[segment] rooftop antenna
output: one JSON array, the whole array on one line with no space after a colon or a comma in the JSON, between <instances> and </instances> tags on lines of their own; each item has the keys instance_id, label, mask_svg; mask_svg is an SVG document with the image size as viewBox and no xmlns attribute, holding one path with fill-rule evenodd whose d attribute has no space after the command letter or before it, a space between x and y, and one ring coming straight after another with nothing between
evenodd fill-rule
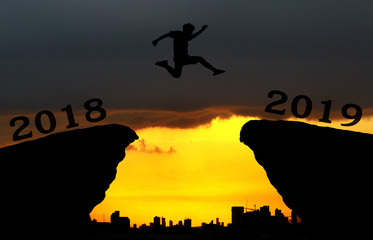
<instances>
[{"instance_id":1,"label":"rooftop antenna","mask_svg":"<svg viewBox=\"0 0 373 240\"><path fill-rule=\"evenodd\" d=\"M245 213L247 213L248 210L251 210L256 211L256 204L254 204L254 208L248 208L248 200L246 200L246 207L243 209L245 209Z\"/></svg>"}]
</instances>

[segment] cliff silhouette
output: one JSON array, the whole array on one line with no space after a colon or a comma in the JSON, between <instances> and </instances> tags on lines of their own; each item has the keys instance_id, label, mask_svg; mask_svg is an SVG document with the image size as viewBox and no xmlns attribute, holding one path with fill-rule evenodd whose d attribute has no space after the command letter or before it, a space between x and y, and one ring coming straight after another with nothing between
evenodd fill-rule
<instances>
[{"instance_id":1,"label":"cliff silhouette","mask_svg":"<svg viewBox=\"0 0 373 240\"><path fill-rule=\"evenodd\" d=\"M0 156L2 167L2 200L3 207L2 216L6 223L6 229L13 235L41 236L47 231L56 235L82 231L90 222L89 212L105 198L105 192L116 176L116 167L125 158L125 148L139 137L132 129L122 125L113 124L57 133L38 139L6 147L0 149Z\"/></svg>"},{"instance_id":2,"label":"cliff silhouette","mask_svg":"<svg viewBox=\"0 0 373 240\"><path fill-rule=\"evenodd\" d=\"M364 233L370 228L365 228L364 224L371 223L372 213L371 203L373 198L371 192L371 165L373 141L373 135L312 125L300 122L258 120L247 122L242 128L239 140L252 149L259 164L264 168L271 183L282 197L286 205L296 213L309 231L317 235L329 234L329 236L339 235L352 235Z\"/></svg>"}]
</instances>

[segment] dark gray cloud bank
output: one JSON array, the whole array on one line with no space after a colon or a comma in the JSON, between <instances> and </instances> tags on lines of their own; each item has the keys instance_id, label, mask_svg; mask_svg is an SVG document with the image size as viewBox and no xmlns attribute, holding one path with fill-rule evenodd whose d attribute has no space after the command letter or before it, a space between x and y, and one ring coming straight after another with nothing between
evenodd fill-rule
<instances>
[{"instance_id":1,"label":"dark gray cloud bank","mask_svg":"<svg viewBox=\"0 0 373 240\"><path fill-rule=\"evenodd\" d=\"M245 108L245 114L262 115L266 104L271 101L266 95L270 90L277 89L287 93L290 100L297 95L304 94L313 99L315 112L322 109L321 100L333 100L333 110L338 112L343 104L356 103L368 112L373 106L372 92L373 88L373 20L371 16L373 3L368 1L173 1L66 0L61 1L2 1L0 9L1 22L0 59L0 112L4 114L10 112L19 114L46 109L60 109L70 103L80 109L85 101L94 97L102 98L107 109L153 110L191 112L219 107L232 108L233 113L238 105ZM161 41L156 48L151 44L152 40L171 30L178 30L186 22L192 22L198 29L206 23L210 27L190 43L189 54L202 56L216 66L227 71L223 74L213 78L210 72L199 65L185 66L181 79L172 79L165 70L155 66L154 62L166 59L172 62L172 42L169 38Z\"/></svg>"}]
</instances>

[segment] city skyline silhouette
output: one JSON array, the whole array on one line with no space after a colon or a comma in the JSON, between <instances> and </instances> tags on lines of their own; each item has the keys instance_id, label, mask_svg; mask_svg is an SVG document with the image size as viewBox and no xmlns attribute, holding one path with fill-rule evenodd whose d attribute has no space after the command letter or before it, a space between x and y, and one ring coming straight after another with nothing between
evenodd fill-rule
<instances>
[{"instance_id":1,"label":"city skyline silhouette","mask_svg":"<svg viewBox=\"0 0 373 240\"><path fill-rule=\"evenodd\" d=\"M154 216L153 221L147 224L132 224L129 216L121 216L120 211L114 211L111 215L110 222L98 222L94 219L91 223L91 230L93 234L103 239L108 236L113 237L113 236L129 238L138 238L145 234L152 234L156 238L157 234L161 234L161 239L169 235L177 239L185 234L190 235L197 239L208 239L212 236L218 234L214 239L245 239L248 235L255 239L264 236L269 236L275 239L289 238L296 239L308 239L309 233L304 229L302 224L294 213L290 222L289 218L284 216L280 209L275 209L275 215L270 210L270 206L261 206L260 208L249 210L242 206L235 206L231 208L231 223L220 222L219 216L198 226L193 225L193 219L185 217L184 219L176 221L170 220L160 215Z\"/></svg>"},{"instance_id":2,"label":"city skyline silhouette","mask_svg":"<svg viewBox=\"0 0 373 240\"><path fill-rule=\"evenodd\" d=\"M265 205L257 209L249 208L242 206L235 206L231 207L231 221L227 223L221 222L218 216L215 217L215 225L223 227L227 227L230 225L241 225L250 224L250 222L244 220L244 216L254 216L251 222L259 221L260 217L275 217L281 219L282 223L295 224L299 224L301 221L298 216L293 213L289 216L285 216L280 209L275 208L275 212L274 216L270 210L270 206ZM124 228L157 227L171 227L179 225L179 226L198 227L202 227L208 224L214 224L214 219L213 219L207 223L203 221L201 225L192 225L191 223L192 219L188 217L174 221L175 219L171 217L169 221L165 221L168 219L162 215L158 215L153 218L153 222L139 224L135 223L131 224L130 216L122 216L119 210L115 210L110 216L109 221L98 221L92 218L91 223L109 223L115 226ZM186 225L185 220L188 220Z\"/></svg>"}]
</instances>

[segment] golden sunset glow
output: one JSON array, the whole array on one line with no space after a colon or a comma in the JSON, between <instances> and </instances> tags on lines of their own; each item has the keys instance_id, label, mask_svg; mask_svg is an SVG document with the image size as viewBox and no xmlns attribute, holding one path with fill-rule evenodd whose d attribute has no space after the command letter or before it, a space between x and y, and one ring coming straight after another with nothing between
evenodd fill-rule
<instances>
[{"instance_id":1,"label":"golden sunset glow","mask_svg":"<svg viewBox=\"0 0 373 240\"><path fill-rule=\"evenodd\" d=\"M117 177L106 193L106 199L92 211L91 218L100 221L110 221L110 214L116 210L120 210L122 216L128 216L131 220L131 224L148 224L153 221L153 216L162 216L166 218L167 226L170 219L175 223L186 218L192 218L192 226L200 226L202 222L209 222L217 217L226 224L231 223L231 206L246 206L251 208L269 205L272 212L277 208L281 209L286 216L290 216L291 210L283 203L282 198L270 183L263 168L257 163L251 150L239 141L239 135L242 125L253 118L235 116L225 120L216 118L210 124L191 129L149 128L137 131L140 139L127 148L125 160L120 163L117 169ZM366 119L351 130L365 132L372 132L370 119ZM339 121L332 124L332 127L347 129L340 126ZM314 125L318 122L309 122ZM329 126L324 124L319 126Z\"/></svg>"}]
</instances>

